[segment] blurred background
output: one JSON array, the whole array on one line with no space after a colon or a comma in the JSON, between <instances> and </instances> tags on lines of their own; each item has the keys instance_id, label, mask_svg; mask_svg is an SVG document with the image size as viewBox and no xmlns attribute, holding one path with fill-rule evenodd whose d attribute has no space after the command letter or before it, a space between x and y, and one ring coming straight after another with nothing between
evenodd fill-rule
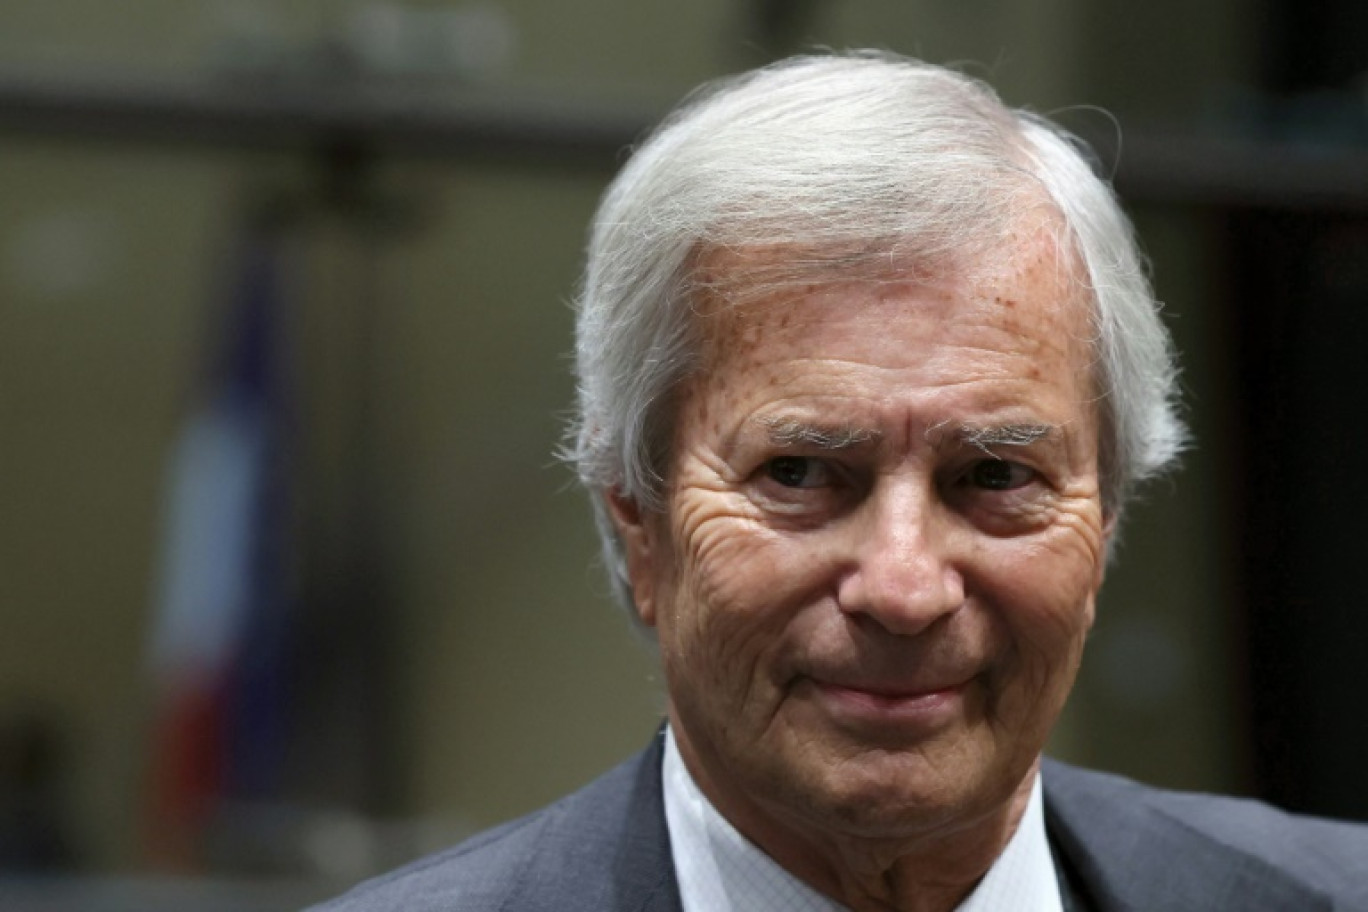
<instances>
[{"instance_id":1,"label":"blurred background","mask_svg":"<svg viewBox=\"0 0 1368 912\"><path fill-rule=\"evenodd\" d=\"M640 747L658 724L662 702L651 654L609 601L584 500L552 456L570 397L571 310L585 228L600 191L644 129L695 83L809 47L881 47L960 65L1092 140L1136 220L1181 351L1196 445L1180 473L1147 491L1107 582L1081 685L1053 744L1056 755L1169 786L1254 794L1303 811L1368 819L1364 561L1368 479L1353 469L1368 443L1368 7L1358 0L696 0L690 4L624 0L407 0L0 0L0 744L0 905L7 909L290 909L560 795Z\"/></svg>"}]
</instances>

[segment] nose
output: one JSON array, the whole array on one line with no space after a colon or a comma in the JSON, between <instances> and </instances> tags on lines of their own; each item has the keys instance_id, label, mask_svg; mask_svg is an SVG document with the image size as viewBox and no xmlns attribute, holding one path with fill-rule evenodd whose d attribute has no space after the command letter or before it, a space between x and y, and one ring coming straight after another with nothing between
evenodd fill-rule
<instances>
[{"instance_id":1,"label":"nose","mask_svg":"<svg viewBox=\"0 0 1368 912\"><path fill-rule=\"evenodd\" d=\"M949 522L936 511L934 490L909 477L881 481L853 517L848 531L852 537L850 569L840 580L837 596L842 611L850 616L864 617L896 635L915 636L962 606L965 596L964 580L953 556L955 533Z\"/></svg>"}]
</instances>

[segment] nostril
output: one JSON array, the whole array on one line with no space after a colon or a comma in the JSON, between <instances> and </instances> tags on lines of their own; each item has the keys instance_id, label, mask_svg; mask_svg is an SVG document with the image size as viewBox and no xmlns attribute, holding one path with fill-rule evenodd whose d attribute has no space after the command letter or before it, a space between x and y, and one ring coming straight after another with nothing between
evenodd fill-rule
<instances>
[{"instance_id":1,"label":"nostril","mask_svg":"<svg viewBox=\"0 0 1368 912\"><path fill-rule=\"evenodd\" d=\"M920 632L955 610L964 602L964 586L958 573L935 556L923 554L916 556L904 556L894 561L864 561L843 579L838 589L838 604L846 615L866 617L893 633L909 636Z\"/></svg>"}]
</instances>

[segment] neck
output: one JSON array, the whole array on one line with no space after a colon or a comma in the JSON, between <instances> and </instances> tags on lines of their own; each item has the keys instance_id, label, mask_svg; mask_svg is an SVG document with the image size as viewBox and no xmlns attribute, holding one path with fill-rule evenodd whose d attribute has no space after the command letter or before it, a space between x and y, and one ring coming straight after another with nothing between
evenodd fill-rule
<instances>
[{"instance_id":1,"label":"neck","mask_svg":"<svg viewBox=\"0 0 1368 912\"><path fill-rule=\"evenodd\" d=\"M969 895L1010 841L1025 813L1039 766L1033 765L1007 800L971 818L931 823L916 832L871 837L800 817L785 808L769 807L745 791L728 788L724 781L711 776L686 739L675 737L686 768L706 798L743 835L794 876L855 912L951 912Z\"/></svg>"}]
</instances>

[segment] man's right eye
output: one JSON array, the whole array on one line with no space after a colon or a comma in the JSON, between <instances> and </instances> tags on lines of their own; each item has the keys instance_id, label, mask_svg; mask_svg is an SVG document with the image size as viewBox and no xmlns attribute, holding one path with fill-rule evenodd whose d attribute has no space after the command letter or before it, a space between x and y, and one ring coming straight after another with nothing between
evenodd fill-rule
<instances>
[{"instance_id":1,"label":"man's right eye","mask_svg":"<svg viewBox=\"0 0 1368 912\"><path fill-rule=\"evenodd\" d=\"M820 461L804 457L790 456L782 456L770 460L765 467L766 474L770 479L783 486L793 488L812 488L828 485L831 481L831 473L829 468Z\"/></svg>"}]
</instances>

